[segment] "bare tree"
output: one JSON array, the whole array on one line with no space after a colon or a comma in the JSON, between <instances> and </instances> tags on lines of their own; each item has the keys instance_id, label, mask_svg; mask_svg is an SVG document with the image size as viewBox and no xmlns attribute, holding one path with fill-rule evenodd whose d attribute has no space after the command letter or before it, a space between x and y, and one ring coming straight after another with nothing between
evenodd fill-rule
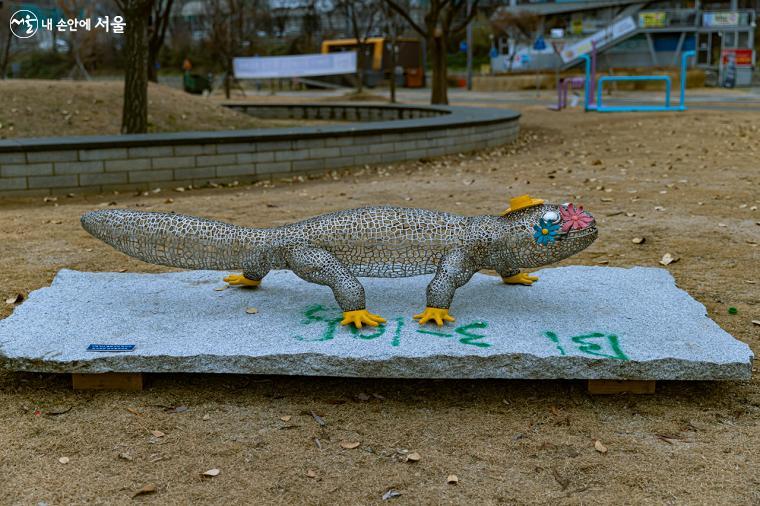
<instances>
[{"instance_id":1,"label":"bare tree","mask_svg":"<svg viewBox=\"0 0 760 506\"><path fill-rule=\"evenodd\" d=\"M404 29L406 24L402 18L396 14L386 1L383 10L386 24L385 31L389 40L389 49L391 73L390 86L390 99L391 103L396 103L396 68L398 64L398 39Z\"/></svg>"},{"instance_id":2,"label":"bare tree","mask_svg":"<svg viewBox=\"0 0 760 506\"><path fill-rule=\"evenodd\" d=\"M375 27L376 22L382 13L381 6L377 0L341 0L339 6L349 23L354 38L357 44L357 93L361 93L363 90L365 69L367 64L367 40ZM372 59L372 53L368 56Z\"/></svg>"},{"instance_id":3,"label":"bare tree","mask_svg":"<svg viewBox=\"0 0 760 506\"><path fill-rule=\"evenodd\" d=\"M153 0L116 0L117 5L123 14L126 22L125 33L126 37L125 56L125 81L122 123L121 132L127 134L147 132L148 94L147 64L148 56L148 21L153 4Z\"/></svg>"},{"instance_id":4,"label":"bare tree","mask_svg":"<svg viewBox=\"0 0 760 506\"><path fill-rule=\"evenodd\" d=\"M158 83L158 77L157 64L160 50L164 43L166 34L169 24L171 12L174 0L155 0L151 13L151 23L148 29L148 79L153 82Z\"/></svg>"},{"instance_id":5,"label":"bare tree","mask_svg":"<svg viewBox=\"0 0 760 506\"><path fill-rule=\"evenodd\" d=\"M75 62L74 66L69 73L69 78L74 78L77 73L86 80L91 80L91 77L86 67L86 63L91 63L92 54L96 40L97 33L91 30L85 31L81 30L65 32L63 36L68 43L69 51ZM57 0L57 5L66 19L74 19L78 17L91 18L94 13L94 6L91 1L83 0ZM52 45L54 49L56 45L56 35L57 30L53 30L54 37ZM88 62L84 61L90 57Z\"/></svg>"},{"instance_id":6,"label":"bare tree","mask_svg":"<svg viewBox=\"0 0 760 506\"><path fill-rule=\"evenodd\" d=\"M10 51L13 38L12 33L9 27L10 17L10 13L8 9L3 6L3 2L0 2L0 79L5 79L10 56Z\"/></svg>"},{"instance_id":7,"label":"bare tree","mask_svg":"<svg viewBox=\"0 0 760 506\"><path fill-rule=\"evenodd\" d=\"M475 15L477 11L478 0L473 0L469 14L464 12L468 0L430 0L427 12L424 17L424 28L415 22L403 7L395 0L385 0L391 8L403 17L415 31L427 41L427 45L430 52L433 75L431 97L431 104L448 104L447 83L447 54L449 42L460 35ZM456 19L460 20L455 24Z\"/></svg>"},{"instance_id":8,"label":"bare tree","mask_svg":"<svg viewBox=\"0 0 760 506\"><path fill-rule=\"evenodd\" d=\"M233 72L233 58L240 53L244 41L248 42L249 48L255 35L254 25L260 2L259 0L209 0L206 4L206 11L210 26L210 42L213 53L221 63L225 72L224 87L226 98L230 98L230 91Z\"/></svg>"}]
</instances>

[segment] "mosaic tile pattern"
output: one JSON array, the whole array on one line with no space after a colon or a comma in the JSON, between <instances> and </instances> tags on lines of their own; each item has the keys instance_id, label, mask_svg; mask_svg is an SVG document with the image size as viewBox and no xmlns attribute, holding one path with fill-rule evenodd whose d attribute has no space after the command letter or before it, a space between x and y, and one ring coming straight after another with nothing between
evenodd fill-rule
<instances>
[{"instance_id":1,"label":"mosaic tile pattern","mask_svg":"<svg viewBox=\"0 0 760 506\"><path fill-rule=\"evenodd\" d=\"M343 312L365 308L365 292L357 277L395 278L435 273L427 289L427 307L449 308L456 289L468 282L474 273L482 269L494 269L505 278L517 274L521 268L532 268L556 262L582 250L593 242L598 233L593 219L580 230L572 228L552 235L550 243L539 243L535 237L537 225L552 222L554 228L562 222L562 212L568 205L543 204L513 212L505 216L482 216L468 217L431 210L385 206L351 209L317 216L300 222L273 228L248 228L196 217L173 214L114 209L93 211L82 216L82 225L91 234L128 255L150 263L190 269L241 270L248 279L262 279L271 269L289 269L304 280L330 287Z\"/></svg>"}]
</instances>

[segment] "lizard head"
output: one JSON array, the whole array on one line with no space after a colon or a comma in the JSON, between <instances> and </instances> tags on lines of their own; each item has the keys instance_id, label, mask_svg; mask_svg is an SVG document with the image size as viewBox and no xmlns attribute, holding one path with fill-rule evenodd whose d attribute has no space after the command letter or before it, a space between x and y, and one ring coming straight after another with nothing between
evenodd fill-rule
<instances>
[{"instance_id":1,"label":"lizard head","mask_svg":"<svg viewBox=\"0 0 760 506\"><path fill-rule=\"evenodd\" d=\"M541 200L524 196L511 200L510 207L502 216L511 223L513 232L516 228L518 237L512 249L521 267L529 268L550 264L571 256L585 249L596 239L598 232L594 218L580 206L568 203L560 205L545 203Z\"/></svg>"}]
</instances>

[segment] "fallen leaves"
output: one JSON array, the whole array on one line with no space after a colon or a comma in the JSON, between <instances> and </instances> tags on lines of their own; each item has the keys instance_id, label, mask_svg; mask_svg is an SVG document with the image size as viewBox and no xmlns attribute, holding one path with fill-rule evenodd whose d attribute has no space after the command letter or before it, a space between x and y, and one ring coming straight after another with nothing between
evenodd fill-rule
<instances>
[{"instance_id":1,"label":"fallen leaves","mask_svg":"<svg viewBox=\"0 0 760 506\"><path fill-rule=\"evenodd\" d=\"M150 432L154 437L159 438L166 436L164 435L166 434L161 431L157 430L151 430Z\"/></svg>"},{"instance_id":2,"label":"fallen leaves","mask_svg":"<svg viewBox=\"0 0 760 506\"><path fill-rule=\"evenodd\" d=\"M388 500L403 495L398 491L394 489L390 489L384 493L382 497L382 500Z\"/></svg>"},{"instance_id":3,"label":"fallen leaves","mask_svg":"<svg viewBox=\"0 0 760 506\"><path fill-rule=\"evenodd\" d=\"M673 255L670 253L665 253L659 262L662 265L666 266L679 261L681 259L677 256Z\"/></svg>"},{"instance_id":4,"label":"fallen leaves","mask_svg":"<svg viewBox=\"0 0 760 506\"><path fill-rule=\"evenodd\" d=\"M417 462L421 460L421 455L417 452L412 452L407 455L406 460L408 462L413 462L411 463Z\"/></svg>"},{"instance_id":5,"label":"fallen leaves","mask_svg":"<svg viewBox=\"0 0 760 506\"><path fill-rule=\"evenodd\" d=\"M152 494L157 492L157 487L155 484L151 483L147 483L139 490L132 496L134 498L139 496Z\"/></svg>"},{"instance_id":6,"label":"fallen leaves","mask_svg":"<svg viewBox=\"0 0 760 506\"><path fill-rule=\"evenodd\" d=\"M314 420L321 426L325 426L327 423L324 419L324 418L318 415L313 411L309 411Z\"/></svg>"},{"instance_id":7,"label":"fallen leaves","mask_svg":"<svg viewBox=\"0 0 760 506\"><path fill-rule=\"evenodd\" d=\"M24 298L25 298L23 294L19 293L6 299L5 302L6 304L13 305L23 302Z\"/></svg>"},{"instance_id":8,"label":"fallen leaves","mask_svg":"<svg viewBox=\"0 0 760 506\"><path fill-rule=\"evenodd\" d=\"M596 451L602 454L606 454L608 452L608 448L599 440L595 440L594 443L594 447Z\"/></svg>"},{"instance_id":9,"label":"fallen leaves","mask_svg":"<svg viewBox=\"0 0 760 506\"><path fill-rule=\"evenodd\" d=\"M202 473L203 478L204 477L215 477L219 475L221 471L217 468L212 468Z\"/></svg>"},{"instance_id":10,"label":"fallen leaves","mask_svg":"<svg viewBox=\"0 0 760 506\"><path fill-rule=\"evenodd\" d=\"M344 440L339 443L342 449L355 449L359 447L361 442L357 441L350 441Z\"/></svg>"}]
</instances>

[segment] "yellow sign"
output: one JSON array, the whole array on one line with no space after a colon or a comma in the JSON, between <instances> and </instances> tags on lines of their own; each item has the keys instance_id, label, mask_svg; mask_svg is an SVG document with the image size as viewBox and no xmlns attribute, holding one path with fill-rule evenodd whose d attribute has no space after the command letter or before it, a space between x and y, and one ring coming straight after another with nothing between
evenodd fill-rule
<instances>
[{"instance_id":1,"label":"yellow sign","mask_svg":"<svg viewBox=\"0 0 760 506\"><path fill-rule=\"evenodd\" d=\"M667 26L667 13L663 11L652 11L648 12L639 12L639 27L644 28L658 28Z\"/></svg>"}]
</instances>

